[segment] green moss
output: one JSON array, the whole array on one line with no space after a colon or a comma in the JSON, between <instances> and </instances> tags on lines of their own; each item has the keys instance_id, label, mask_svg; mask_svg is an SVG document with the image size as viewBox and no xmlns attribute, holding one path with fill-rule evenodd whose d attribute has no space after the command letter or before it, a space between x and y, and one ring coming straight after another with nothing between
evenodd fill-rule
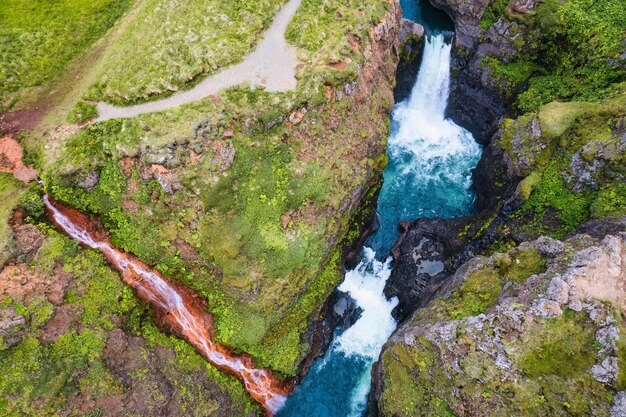
<instances>
[{"instance_id":1,"label":"green moss","mask_svg":"<svg viewBox=\"0 0 626 417\"><path fill-rule=\"evenodd\" d=\"M536 69L536 65L532 62L521 60L516 61L506 64L499 60L490 56L485 56L480 64L489 68L490 69L494 80L500 85L503 90L502 92L508 96L512 96L518 85L526 81L532 76Z\"/></svg>"},{"instance_id":2,"label":"green moss","mask_svg":"<svg viewBox=\"0 0 626 417\"><path fill-rule=\"evenodd\" d=\"M587 319L585 312L577 313L567 309L561 318L544 320L541 328L532 333L525 349L518 359L518 366L531 378L549 375L555 375L566 378L573 377L589 371L596 359L596 350L592 347L595 339L593 327L584 323Z\"/></svg>"},{"instance_id":3,"label":"green moss","mask_svg":"<svg viewBox=\"0 0 626 417\"><path fill-rule=\"evenodd\" d=\"M522 60L509 63L500 62L489 56L482 62L493 69L495 78L510 80L513 84L528 80L528 84L517 98L517 107L524 112L535 110L543 104L558 100L597 101L615 93L617 84L626 80L626 70L612 62L619 61L623 50L623 29L626 25L626 10L611 0L572 0L565 2L550 0L541 2L535 10L522 16L507 15L506 8L508 0L497 0L490 3L481 19L481 29L486 30L500 17L518 21L526 26L525 35L515 40L518 46L526 45Z\"/></svg>"},{"instance_id":4,"label":"green moss","mask_svg":"<svg viewBox=\"0 0 626 417\"><path fill-rule=\"evenodd\" d=\"M568 102L564 103L556 101L540 107L538 114L542 133L542 138L551 139L562 136L574 123L577 118L592 113L598 106L590 103L572 102Z\"/></svg>"},{"instance_id":5,"label":"green moss","mask_svg":"<svg viewBox=\"0 0 626 417\"><path fill-rule=\"evenodd\" d=\"M391 352L387 351L383 359L386 364L386 372L384 384L386 388L383 392L380 407L383 408L388 415L407 416L414 416L419 410L419 398L421 391L416 380L407 367L400 362L391 358Z\"/></svg>"},{"instance_id":6,"label":"green moss","mask_svg":"<svg viewBox=\"0 0 626 417\"><path fill-rule=\"evenodd\" d=\"M78 124L97 117L98 113L96 106L90 103L80 101L71 109L68 115L68 122L75 124Z\"/></svg>"},{"instance_id":7,"label":"green moss","mask_svg":"<svg viewBox=\"0 0 626 417\"><path fill-rule=\"evenodd\" d=\"M500 268L500 272L505 280L518 284L524 284L530 276L541 273L545 270L546 260L536 249L531 248L521 251L520 251L511 256L506 258L506 262L501 263Z\"/></svg>"},{"instance_id":8,"label":"green moss","mask_svg":"<svg viewBox=\"0 0 626 417\"><path fill-rule=\"evenodd\" d=\"M626 214L626 184L620 183L613 183L605 185L600 191L590 207L591 216L595 218L601 218L609 216L620 216Z\"/></svg>"},{"instance_id":9,"label":"green moss","mask_svg":"<svg viewBox=\"0 0 626 417\"><path fill-rule=\"evenodd\" d=\"M509 0L491 0L488 5L484 12L480 22L480 28L484 30L489 28L503 15L506 8L508 6Z\"/></svg>"},{"instance_id":10,"label":"green moss","mask_svg":"<svg viewBox=\"0 0 626 417\"><path fill-rule=\"evenodd\" d=\"M589 208L591 203L589 192L580 193L576 193L570 190L566 185L561 175L560 160L553 160L548 165L541 176L541 180L537 183L530 196L523 206L523 210L532 210L540 216L546 209L550 208L556 210L559 214L562 224L559 230L555 231L555 236L562 236L566 233L573 230L589 217Z\"/></svg>"},{"instance_id":11,"label":"green moss","mask_svg":"<svg viewBox=\"0 0 626 417\"><path fill-rule=\"evenodd\" d=\"M17 204L25 187L21 182L17 180L11 175L6 173L0 172L0 266L8 259L10 252L8 246L12 238L12 233L8 222L13 210Z\"/></svg>"},{"instance_id":12,"label":"green moss","mask_svg":"<svg viewBox=\"0 0 626 417\"><path fill-rule=\"evenodd\" d=\"M451 297L449 306L451 317L455 319L460 319L467 316L477 315L483 313L489 308L497 304L498 298L502 290L502 283L498 274L494 269L488 268L483 268L469 275L457 294Z\"/></svg>"},{"instance_id":13,"label":"green moss","mask_svg":"<svg viewBox=\"0 0 626 417\"><path fill-rule=\"evenodd\" d=\"M519 188L521 197L525 200L528 200L533 190L537 185L541 179L541 175L537 172L533 171L525 178L520 182Z\"/></svg>"}]
</instances>

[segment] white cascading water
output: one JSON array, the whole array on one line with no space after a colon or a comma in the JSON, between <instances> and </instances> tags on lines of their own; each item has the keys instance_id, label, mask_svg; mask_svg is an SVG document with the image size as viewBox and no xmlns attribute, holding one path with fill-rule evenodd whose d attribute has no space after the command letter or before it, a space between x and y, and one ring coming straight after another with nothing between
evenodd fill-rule
<instances>
[{"instance_id":1,"label":"white cascading water","mask_svg":"<svg viewBox=\"0 0 626 417\"><path fill-rule=\"evenodd\" d=\"M373 363L377 360L383 345L398 325L391 314L398 302L395 297L388 301L383 292L385 284L391 273L390 250L398 235L399 221L423 217L451 217L470 213L474 197L471 188L471 172L480 158L481 149L469 132L444 117L449 91L451 45L440 35L426 37L421 67L410 97L396 106L392 115L392 124L388 147L389 164L384 173L384 182L378 200L379 229L368 241L369 247L364 248L362 262L353 270L347 272L339 290L349 293L362 310L361 316L351 327L336 336L325 356L316 363L303 382L288 399L278 416L317 417L360 417L365 413L371 381L370 376Z\"/></svg>"}]
</instances>

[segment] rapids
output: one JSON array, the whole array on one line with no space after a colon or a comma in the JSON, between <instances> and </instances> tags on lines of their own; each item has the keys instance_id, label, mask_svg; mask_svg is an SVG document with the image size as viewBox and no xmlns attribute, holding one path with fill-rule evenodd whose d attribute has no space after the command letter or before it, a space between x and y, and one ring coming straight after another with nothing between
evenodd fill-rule
<instances>
[{"instance_id":1,"label":"rapids","mask_svg":"<svg viewBox=\"0 0 626 417\"><path fill-rule=\"evenodd\" d=\"M390 314L397 304L397 299L388 300L382 292L393 267L389 253L398 236L399 221L425 217L451 217L467 215L472 211L474 198L471 174L481 155L481 149L469 132L444 116L449 94L451 39L450 32L427 35L420 70L410 97L396 106L393 112L388 147L389 164L384 173L384 180L377 204L380 228L367 240L360 263L353 271L347 271L339 290L349 293L363 311L356 323L344 331L336 333L326 354L317 361L277 415L281 417L357 417L365 415L371 383L371 370L373 363L377 360L383 345L398 325Z\"/></svg>"}]
</instances>

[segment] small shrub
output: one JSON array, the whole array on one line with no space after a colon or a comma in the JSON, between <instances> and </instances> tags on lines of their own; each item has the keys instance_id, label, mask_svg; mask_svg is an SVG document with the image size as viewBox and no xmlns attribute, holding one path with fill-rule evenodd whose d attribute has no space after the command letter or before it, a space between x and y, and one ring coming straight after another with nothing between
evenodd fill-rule
<instances>
[{"instance_id":1,"label":"small shrub","mask_svg":"<svg viewBox=\"0 0 626 417\"><path fill-rule=\"evenodd\" d=\"M98 116L98 112L95 105L86 102L80 101L71 109L68 115L68 122L75 124L79 124L88 120L96 118Z\"/></svg>"}]
</instances>

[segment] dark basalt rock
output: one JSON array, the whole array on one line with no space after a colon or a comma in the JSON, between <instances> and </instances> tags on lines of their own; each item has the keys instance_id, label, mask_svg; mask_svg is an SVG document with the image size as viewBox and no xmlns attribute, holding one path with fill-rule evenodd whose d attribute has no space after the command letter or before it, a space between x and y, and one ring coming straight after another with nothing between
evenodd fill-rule
<instances>
[{"instance_id":1,"label":"dark basalt rock","mask_svg":"<svg viewBox=\"0 0 626 417\"><path fill-rule=\"evenodd\" d=\"M327 300L320 315L322 319L315 322L315 326L309 329L307 336L311 347L310 352L300 365L298 374L296 378L296 383L299 383L304 378L315 361L324 354L332 341L333 335L337 329L346 329L353 325L359 318L363 311L349 294L336 289Z\"/></svg>"},{"instance_id":2,"label":"dark basalt rock","mask_svg":"<svg viewBox=\"0 0 626 417\"><path fill-rule=\"evenodd\" d=\"M397 104L409 96L417 76L421 62L424 44L424 27L407 19L402 18L400 24L399 34L401 46L400 53L401 58L396 71L396 85L394 89L394 99Z\"/></svg>"},{"instance_id":3,"label":"dark basalt rock","mask_svg":"<svg viewBox=\"0 0 626 417\"><path fill-rule=\"evenodd\" d=\"M385 295L389 298L394 296L398 298L399 302L392 314L397 321L402 321L418 308L426 305L443 281L455 271L455 265L451 262L454 256L465 243L459 236L457 230L467 219L450 219L430 218L428 219L419 219L413 222L405 222L401 224L402 233L392 252L394 259L394 267L384 289Z\"/></svg>"},{"instance_id":4,"label":"dark basalt rock","mask_svg":"<svg viewBox=\"0 0 626 417\"><path fill-rule=\"evenodd\" d=\"M449 276L446 264L446 255L448 251L448 243L446 238L437 234L437 229L446 221L439 219L421 219L411 229L409 224L403 224L405 231L404 237L396 246L393 251L396 263L384 290L385 295L389 298L396 296L400 302L393 312L394 318L400 321L404 320L413 310L424 303L433 289L440 282Z\"/></svg>"}]
</instances>

